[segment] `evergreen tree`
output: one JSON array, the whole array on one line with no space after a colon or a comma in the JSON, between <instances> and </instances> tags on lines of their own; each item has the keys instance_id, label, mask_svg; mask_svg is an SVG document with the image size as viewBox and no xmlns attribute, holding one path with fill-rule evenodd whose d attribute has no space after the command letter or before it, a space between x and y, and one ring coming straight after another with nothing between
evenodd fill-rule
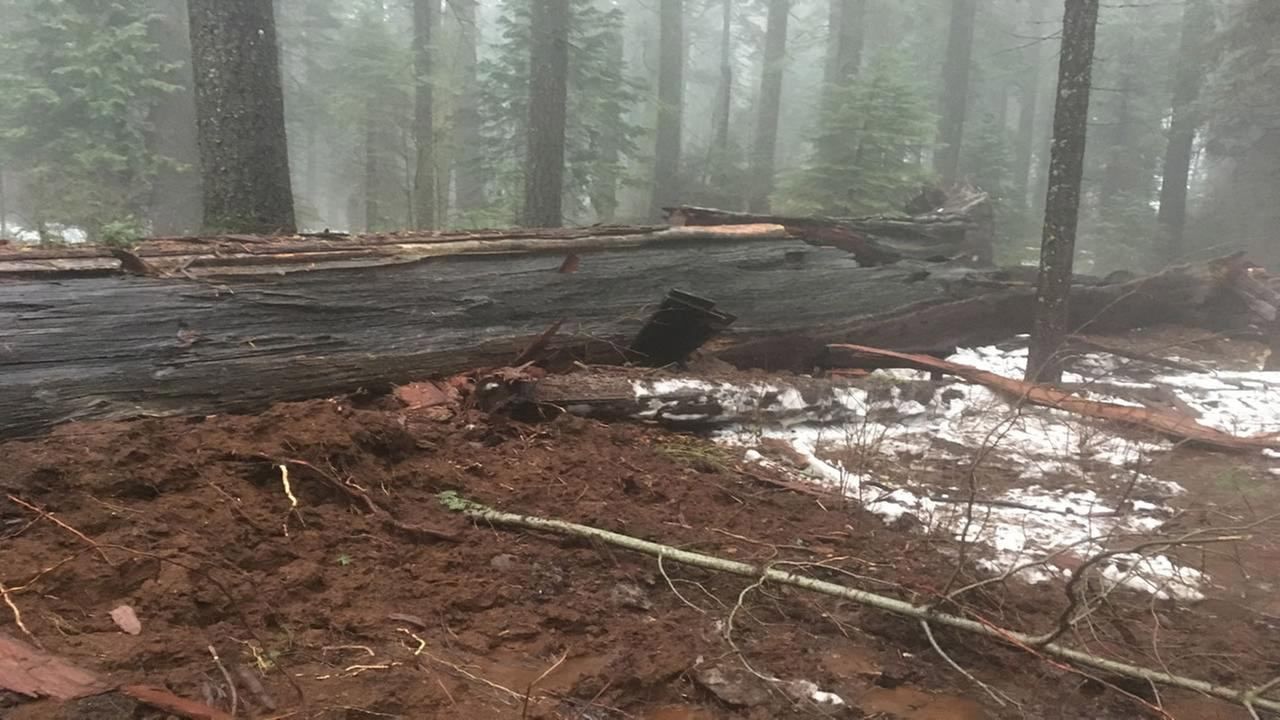
<instances>
[{"instance_id":1,"label":"evergreen tree","mask_svg":"<svg viewBox=\"0 0 1280 720\"><path fill-rule=\"evenodd\" d=\"M267 0L188 0L204 204L204 225L209 229L246 232L292 232L296 226L288 157L279 51L275 29L274 3Z\"/></svg>"},{"instance_id":2,"label":"evergreen tree","mask_svg":"<svg viewBox=\"0 0 1280 720\"><path fill-rule=\"evenodd\" d=\"M7 27L0 54L0 161L22 187L21 221L46 239L53 238L59 225L81 228L92 239L141 234L156 172L168 161L148 151L151 111L175 86L174 66L164 63L150 27L159 18L140 3L123 0L32 0L5 10Z\"/></svg>"},{"instance_id":3,"label":"evergreen tree","mask_svg":"<svg viewBox=\"0 0 1280 720\"><path fill-rule=\"evenodd\" d=\"M640 85L627 75L616 54L622 42L622 14L619 9L600 9L590 0L573 0L570 32L565 164L563 187L565 211L570 219L583 220L610 216L617 202L616 195L626 160L638 157L637 141L642 130L628 118L640 95ZM489 214L476 219L485 224L507 224L522 214L529 99L530 0L502 0L497 31L499 37L493 57L481 63L481 115L483 119L487 170L491 180Z\"/></svg>"},{"instance_id":4,"label":"evergreen tree","mask_svg":"<svg viewBox=\"0 0 1280 720\"><path fill-rule=\"evenodd\" d=\"M838 215L855 215L899 210L930 174L920 161L922 150L932 142L935 119L929 109L928 94L912 80L913 70L900 54L880 53L863 72L844 87L829 87L830 96L822 106L808 164L790 182L787 194L789 211Z\"/></svg>"},{"instance_id":5,"label":"evergreen tree","mask_svg":"<svg viewBox=\"0 0 1280 720\"><path fill-rule=\"evenodd\" d=\"M1209 120L1206 148L1210 160L1209 175L1211 210L1208 222L1213 238L1226 238L1264 261L1280 259L1280 245L1276 242L1275 229L1280 226L1280 154L1280 4L1272 0L1246 0L1232 7L1220 44L1223 51L1207 84L1204 104Z\"/></svg>"}]
</instances>

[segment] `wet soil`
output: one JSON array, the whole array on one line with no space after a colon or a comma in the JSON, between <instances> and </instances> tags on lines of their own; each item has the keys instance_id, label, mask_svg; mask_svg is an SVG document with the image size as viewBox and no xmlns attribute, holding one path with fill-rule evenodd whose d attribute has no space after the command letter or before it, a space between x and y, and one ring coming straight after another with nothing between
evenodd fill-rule
<instances>
[{"instance_id":1,"label":"wet soil","mask_svg":"<svg viewBox=\"0 0 1280 720\"><path fill-rule=\"evenodd\" d=\"M1009 699L999 704L939 659L916 624L845 602L665 563L584 541L470 524L441 507L437 494L450 490L502 510L566 519L746 562L800 562L805 573L925 603L955 574L955 550L905 522L890 527L855 506L781 488L761 468L740 466L736 455L695 439L640 425L608 425L567 417L536 426L475 414L430 418L332 400L279 406L261 415L71 425L42 440L0 444L0 491L52 513L66 528L0 497L0 575L31 632L47 649L117 682L154 684L227 710L232 700L211 646L236 682L239 716L311 718L486 718L708 720L820 717L919 720L1006 718L1131 718L1151 715L1144 705L1100 682L995 643L940 631L936 638L954 660ZM1178 608L1134 596L1100 617L1088 645L1123 656L1143 656L1149 642L1134 618L1157 616L1169 667L1241 686L1274 675L1278 631L1256 615ZM970 611L1006 625L1045 629L1060 611L1061 588L1017 585L975 595ZM0 693L0 718L115 720L167 717L114 695L72 703L23 702ZM1247 717L1219 704L1164 690L1158 700L1176 718ZM122 604L133 608L143 628L137 636L121 632L109 614ZM801 680L844 698L845 706L817 705ZM412 530L423 525L458 536L455 543ZM20 635L8 613L2 613L0 632ZM361 492L397 521L370 512ZM1119 685L1156 703L1150 688Z\"/></svg>"}]
</instances>

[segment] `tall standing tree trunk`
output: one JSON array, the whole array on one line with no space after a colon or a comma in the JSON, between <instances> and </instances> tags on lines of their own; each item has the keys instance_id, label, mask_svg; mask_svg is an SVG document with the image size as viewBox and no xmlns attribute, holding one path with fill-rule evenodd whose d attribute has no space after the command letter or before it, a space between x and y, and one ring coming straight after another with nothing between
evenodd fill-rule
<instances>
[{"instance_id":1,"label":"tall standing tree trunk","mask_svg":"<svg viewBox=\"0 0 1280 720\"><path fill-rule=\"evenodd\" d=\"M950 26L943 74L942 103L939 125L939 147L935 155L935 169L945 184L950 185L958 178L968 103L970 70L978 0L952 0Z\"/></svg>"},{"instance_id":2,"label":"tall standing tree trunk","mask_svg":"<svg viewBox=\"0 0 1280 720\"><path fill-rule=\"evenodd\" d=\"M824 81L827 86L843 85L856 76L860 68L864 41L864 30L866 11L866 0L830 0L828 30L829 34L826 63L824 69Z\"/></svg>"},{"instance_id":3,"label":"tall standing tree trunk","mask_svg":"<svg viewBox=\"0 0 1280 720\"><path fill-rule=\"evenodd\" d=\"M1131 47L1121 54L1120 61L1121 68L1118 84L1113 93L1118 100L1109 129L1109 145L1101 176L1099 205L1106 211L1124 207L1126 194L1131 192L1139 180L1133 143L1135 118L1133 108L1134 95L1137 89L1133 71L1135 60Z\"/></svg>"},{"instance_id":4,"label":"tall standing tree trunk","mask_svg":"<svg viewBox=\"0 0 1280 720\"><path fill-rule=\"evenodd\" d=\"M563 221L563 182L565 165L569 53L569 29L572 13L571 0L532 0L531 17L530 87L523 223L527 227L560 227Z\"/></svg>"},{"instance_id":5,"label":"tall standing tree trunk","mask_svg":"<svg viewBox=\"0 0 1280 720\"><path fill-rule=\"evenodd\" d=\"M1059 351L1066 337L1069 314L1069 297L1084 168L1093 61L1100 0L1065 0L1065 8L1045 214L1035 313L1026 373L1027 381L1057 382L1061 379L1062 367Z\"/></svg>"},{"instance_id":6,"label":"tall standing tree trunk","mask_svg":"<svg viewBox=\"0 0 1280 720\"><path fill-rule=\"evenodd\" d=\"M791 0L770 0L769 4L757 122L752 154L751 170L753 187L748 206L752 212L769 213L774 185L777 135L780 118L790 5Z\"/></svg>"},{"instance_id":7,"label":"tall standing tree trunk","mask_svg":"<svg viewBox=\"0 0 1280 720\"><path fill-rule=\"evenodd\" d=\"M1163 168L1158 217L1164 255L1169 262L1178 262L1186 254L1185 235L1189 178L1195 139L1201 120L1195 109L1204 75L1206 38L1210 36L1214 20L1213 8L1209 0L1187 0L1184 9L1167 148Z\"/></svg>"},{"instance_id":8,"label":"tall standing tree trunk","mask_svg":"<svg viewBox=\"0 0 1280 720\"><path fill-rule=\"evenodd\" d=\"M416 162L413 183L413 216L414 226L420 229L433 229L436 224L436 172L434 155L433 48L433 28L440 0L413 0L413 34L415 82L414 137L416 149Z\"/></svg>"},{"instance_id":9,"label":"tall standing tree trunk","mask_svg":"<svg viewBox=\"0 0 1280 720\"><path fill-rule=\"evenodd\" d=\"M1030 34L1036 38L1025 49L1024 61L1026 69L1019 81L1019 110L1015 154L1014 182L1020 207L1026 207L1029 200L1035 148L1035 140L1039 106L1043 58L1043 45L1047 40L1037 38L1042 36L1043 9L1040 2L1028 2Z\"/></svg>"},{"instance_id":10,"label":"tall standing tree trunk","mask_svg":"<svg viewBox=\"0 0 1280 720\"><path fill-rule=\"evenodd\" d=\"M733 45L732 28L734 0L723 0L722 11L722 24L720 54L720 78L717 90L717 98L712 120L713 124L712 140L706 177L713 183L723 186L728 183L730 160L730 134L733 92Z\"/></svg>"},{"instance_id":11,"label":"tall standing tree trunk","mask_svg":"<svg viewBox=\"0 0 1280 720\"><path fill-rule=\"evenodd\" d=\"M619 189L622 173L621 164L621 147L616 133L606 133L602 138L599 150L602 162L600 172L594 174L590 190L590 198L597 222L610 223L616 219L619 202ZM610 61L620 67L625 67L626 51L624 36L620 33L611 33L608 41Z\"/></svg>"},{"instance_id":12,"label":"tall standing tree trunk","mask_svg":"<svg viewBox=\"0 0 1280 720\"><path fill-rule=\"evenodd\" d=\"M188 12L185 0L155 0L158 20L153 27L155 41L165 61L175 67L171 82L177 88L163 96L153 109L151 118L152 132L149 151L174 162L163 165L154 181L149 213L152 233L163 235L189 233L199 229L202 219L199 145L197 139L196 107L191 66L191 49L188 28Z\"/></svg>"},{"instance_id":13,"label":"tall standing tree trunk","mask_svg":"<svg viewBox=\"0 0 1280 720\"><path fill-rule=\"evenodd\" d=\"M464 215L474 213L485 205L483 166L483 139L480 132L480 118L478 88L478 62L479 28L477 22L477 0L449 0L448 6L453 9L459 28L460 91L456 103L456 113L454 127L457 155L453 167L457 210Z\"/></svg>"},{"instance_id":14,"label":"tall standing tree trunk","mask_svg":"<svg viewBox=\"0 0 1280 720\"><path fill-rule=\"evenodd\" d=\"M651 197L650 217L657 218L663 217L663 208L677 204L681 193L679 184L682 137L685 49L683 21L684 0L659 0L659 61L657 94L658 105L653 183Z\"/></svg>"},{"instance_id":15,"label":"tall standing tree trunk","mask_svg":"<svg viewBox=\"0 0 1280 720\"><path fill-rule=\"evenodd\" d=\"M366 233L381 229L381 208L378 200L379 184L379 146L380 135L377 128L377 111L372 108L368 108L365 115L364 162L364 193L365 227Z\"/></svg>"},{"instance_id":16,"label":"tall standing tree trunk","mask_svg":"<svg viewBox=\"0 0 1280 720\"><path fill-rule=\"evenodd\" d=\"M296 227L286 138L283 93L272 0L189 0L188 9L204 207L204 226L209 229L242 232L294 232Z\"/></svg>"}]
</instances>

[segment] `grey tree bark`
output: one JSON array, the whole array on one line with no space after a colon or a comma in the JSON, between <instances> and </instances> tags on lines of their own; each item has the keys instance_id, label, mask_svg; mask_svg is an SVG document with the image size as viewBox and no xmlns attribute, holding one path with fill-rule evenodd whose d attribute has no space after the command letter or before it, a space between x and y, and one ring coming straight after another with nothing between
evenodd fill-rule
<instances>
[{"instance_id":1,"label":"grey tree bark","mask_svg":"<svg viewBox=\"0 0 1280 720\"><path fill-rule=\"evenodd\" d=\"M720 77L717 89L717 98L712 120L713 124L713 139L711 145L706 176L711 182L723 184L728 182L727 173L730 161L730 133L732 109L734 70L733 72L733 42L732 27L734 0L723 0L720 54Z\"/></svg>"},{"instance_id":2,"label":"grey tree bark","mask_svg":"<svg viewBox=\"0 0 1280 720\"><path fill-rule=\"evenodd\" d=\"M438 14L439 0L413 0L413 38L415 83L414 138L416 149L416 162L413 183L413 222L415 227L421 229L433 229L436 224L436 172L434 154L435 130L434 126L433 69L433 28Z\"/></svg>"},{"instance_id":3,"label":"grey tree bark","mask_svg":"<svg viewBox=\"0 0 1280 720\"><path fill-rule=\"evenodd\" d=\"M572 16L571 0L532 0L531 12L530 90L524 203L522 224L531 227L560 227L563 221L562 213L569 56L569 28Z\"/></svg>"},{"instance_id":4,"label":"grey tree bark","mask_svg":"<svg viewBox=\"0 0 1280 720\"><path fill-rule=\"evenodd\" d=\"M483 207L485 202L482 149L484 144L480 134L480 120L477 71L480 29L477 23L477 0L449 0L448 5L453 11L459 27L460 79L460 86L454 130L457 155L453 167L457 210L465 215Z\"/></svg>"},{"instance_id":5,"label":"grey tree bark","mask_svg":"<svg viewBox=\"0 0 1280 720\"><path fill-rule=\"evenodd\" d=\"M935 155L935 169L947 186L954 183L958 177L968 102L970 70L978 0L952 0L950 26L943 75L942 102L939 126L939 148Z\"/></svg>"},{"instance_id":6,"label":"grey tree bark","mask_svg":"<svg viewBox=\"0 0 1280 720\"><path fill-rule=\"evenodd\" d=\"M161 168L154 183L149 213L152 232L158 235L191 233L199 229L202 219L199 145L197 139L197 126L186 0L154 0L159 21L153 26L155 40L166 62L176 66L171 81L178 89L164 95L152 112L152 135L149 142L151 152L174 161L178 166L167 165Z\"/></svg>"},{"instance_id":7,"label":"grey tree bark","mask_svg":"<svg viewBox=\"0 0 1280 720\"><path fill-rule=\"evenodd\" d=\"M784 70L786 55L788 25L791 0L770 0L769 4L758 115L751 163L753 188L748 205L751 212L769 213L773 191L778 127L780 118Z\"/></svg>"},{"instance_id":8,"label":"grey tree bark","mask_svg":"<svg viewBox=\"0 0 1280 720\"><path fill-rule=\"evenodd\" d=\"M242 232L293 232L296 228L286 139L283 93L272 0L189 0L189 22L204 205L204 224L207 229Z\"/></svg>"},{"instance_id":9,"label":"grey tree bark","mask_svg":"<svg viewBox=\"0 0 1280 720\"><path fill-rule=\"evenodd\" d=\"M381 206L378 199L379 195L380 156L379 147L381 136L378 127L378 113L374 108L367 108L364 123L364 205L365 219L364 228L366 232L372 232L383 228L383 220Z\"/></svg>"},{"instance_id":10,"label":"grey tree bark","mask_svg":"<svg viewBox=\"0 0 1280 720\"><path fill-rule=\"evenodd\" d=\"M1084 167L1093 62L1100 0L1065 0L1064 22L1059 70L1044 226L1034 319L1026 375L1028 381L1057 382L1062 378L1062 359L1058 354L1068 333L1070 291Z\"/></svg>"},{"instance_id":11,"label":"grey tree bark","mask_svg":"<svg viewBox=\"0 0 1280 720\"><path fill-rule=\"evenodd\" d=\"M866 13L866 0L830 0L828 30L829 34L826 63L824 70L824 81L827 86L844 84L857 75L861 65L864 37L864 29Z\"/></svg>"},{"instance_id":12,"label":"grey tree bark","mask_svg":"<svg viewBox=\"0 0 1280 720\"><path fill-rule=\"evenodd\" d=\"M661 0L659 7L659 62L657 95L658 105L653 183L651 190L650 218L662 218L664 207L676 204L680 198L680 163L682 140L685 50L684 31L684 0Z\"/></svg>"},{"instance_id":13,"label":"grey tree bark","mask_svg":"<svg viewBox=\"0 0 1280 720\"><path fill-rule=\"evenodd\" d=\"M1045 41L1037 39L1029 44L1025 51L1024 61L1026 69L1019 81L1019 104L1018 127L1016 138L1014 180L1020 205L1027 202L1030 194L1031 178L1036 144L1035 140L1040 98L1040 91L1044 53L1043 48ZM1029 35L1043 37L1043 10L1040 2L1028 2Z\"/></svg>"},{"instance_id":14,"label":"grey tree bark","mask_svg":"<svg viewBox=\"0 0 1280 720\"><path fill-rule=\"evenodd\" d=\"M1183 17L1167 147L1163 167L1158 218L1164 254L1168 262L1176 262L1186 254L1185 232L1189 178L1195 139L1202 120L1195 108L1205 73L1207 39L1212 33L1214 26L1214 10L1209 0L1186 0Z\"/></svg>"}]
</instances>

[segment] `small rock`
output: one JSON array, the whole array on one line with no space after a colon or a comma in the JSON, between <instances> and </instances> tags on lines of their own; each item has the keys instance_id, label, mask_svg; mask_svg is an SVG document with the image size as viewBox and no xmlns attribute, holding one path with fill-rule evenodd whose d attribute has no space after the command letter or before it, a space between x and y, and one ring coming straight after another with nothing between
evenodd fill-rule
<instances>
[{"instance_id":1,"label":"small rock","mask_svg":"<svg viewBox=\"0 0 1280 720\"><path fill-rule=\"evenodd\" d=\"M518 566L518 558L510 554L500 554L491 559L490 564L492 568L505 572L510 572L515 570Z\"/></svg>"},{"instance_id":2,"label":"small rock","mask_svg":"<svg viewBox=\"0 0 1280 720\"><path fill-rule=\"evenodd\" d=\"M709 667L695 671L694 678L699 684L727 705L738 707L749 707L764 704L769 700L769 693L761 680L744 669L736 668Z\"/></svg>"},{"instance_id":3,"label":"small rock","mask_svg":"<svg viewBox=\"0 0 1280 720\"><path fill-rule=\"evenodd\" d=\"M122 605L111 611L110 616L117 626L124 632L131 635L139 635L143 629L134 609L127 605Z\"/></svg>"},{"instance_id":4,"label":"small rock","mask_svg":"<svg viewBox=\"0 0 1280 720\"><path fill-rule=\"evenodd\" d=\"M611 600L619 606L648 612L652 607L652 603L642 589L637 585L627 582L615 584L610 593Z\"/></svg>"}]
</instances>

